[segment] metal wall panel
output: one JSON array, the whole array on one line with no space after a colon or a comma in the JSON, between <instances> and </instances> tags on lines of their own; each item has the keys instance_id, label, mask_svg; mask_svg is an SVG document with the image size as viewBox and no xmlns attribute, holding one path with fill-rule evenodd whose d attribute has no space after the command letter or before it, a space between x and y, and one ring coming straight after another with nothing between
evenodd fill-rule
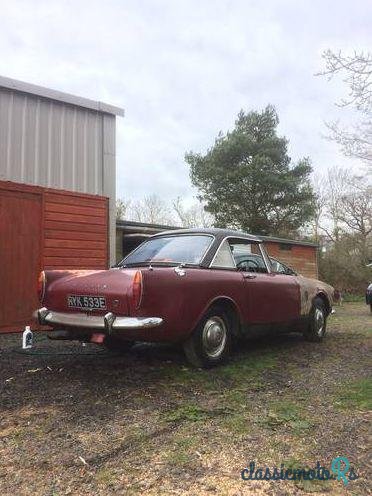
<instances>
[{"instance_id":1,"label":"metal wall panel","mask_svg":"<svg viewBox=\"0 0 372 496\"><path fill-rule=\"evenodd\" d=\"M112 126L104 128L114 135L105 137L105 141L112 141L115 137L115 116L93 110L0 87L0 179L93 194L105 195L113 189L112 184L104 184L104 156L103 149L104 129L103 120L112 121ZM105 174L107 183L115 183L115 175L109 177Z\"/></svg>"}]
</instances>

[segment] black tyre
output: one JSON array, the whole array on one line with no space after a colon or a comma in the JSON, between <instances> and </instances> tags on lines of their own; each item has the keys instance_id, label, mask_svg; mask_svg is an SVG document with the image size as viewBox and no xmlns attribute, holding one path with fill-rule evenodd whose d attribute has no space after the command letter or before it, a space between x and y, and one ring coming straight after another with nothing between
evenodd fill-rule
<instances>
[{"instance_id":1,"label":"black tyre","mask_svg":"<svg viewBox=\"0 0 372 496\"><path fill-rule=\"evenodd\" d=\"M130 350L134 344L134 342L132 341L126 341L121 339L114 336L107 336L104 341L103 343L106 348L111 351L119 353L124 353Z\"/></svg>"},{"instance_id":2,"label":"black tyre","mask_svg":"<svg viewBox=\"0 0 372 496\"><path fill-rule=\"evenodd\" d=\"M319 342L323 339L326 332L327 320L327 311L324 303L321 298L315 298L309 315L310 319L308 327L304 334L305 339L312 342Z\"/></svg>"},{"instance_id":3,"label":"black tyre","mask_svg":"<svg viewBox=\"0 0 372 496\"><path fill-rule=\"evenodd\" d=\"M209 368L219 364L226 360L229 355L231 347L231 321L226 311L222 308L218 306L213 306L208 310L191 335L183 345L186 356L189 362L196 367L203 368Z\"/></svg>"}]
</instances>

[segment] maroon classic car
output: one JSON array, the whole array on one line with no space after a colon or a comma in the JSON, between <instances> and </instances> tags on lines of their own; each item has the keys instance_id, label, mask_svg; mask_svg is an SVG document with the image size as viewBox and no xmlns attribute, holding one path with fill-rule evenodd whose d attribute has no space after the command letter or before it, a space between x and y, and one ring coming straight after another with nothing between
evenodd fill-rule
<instances>
[{"instance_id":1,"label":"maroon classic car","mask_svg":"<svg viewBox=\"0 0 372 496\"><path fill-rule=\"evenodd\" d=\"M50 337L100 343L110 348L125 350L135 342L181 342L190 362L199 367L207 367L221 362L228 356L232 340L256 333L268 331L281 332L301 331L308 340L321 341L325 334L327 317L331 313L334 289L328 285L319 281L302 277L278 261L269 258L261 241L258 237L235 231L218 229L184 229L158 234L149 238L119 263L117 267L107 270L57 270L41 272L39 283L41 307L37 312L39 323L54 328Z\"/></svg>"}]
</instances>

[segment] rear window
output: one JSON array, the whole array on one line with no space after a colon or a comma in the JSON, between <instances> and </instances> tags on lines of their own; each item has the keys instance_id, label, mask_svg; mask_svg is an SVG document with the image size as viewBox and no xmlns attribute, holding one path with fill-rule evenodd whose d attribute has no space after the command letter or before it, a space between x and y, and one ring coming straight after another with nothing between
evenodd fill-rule
<instances>
[{"instance_id":1,"label":"rear window","mask_svg":"<svg viewBox=\"0 0 372 496\"><path fill-rule=\"evenodd\" d=\"M120 265L131 265L147 263L179 263L196 265L200 263L214 238L204 235L180 235L178 236L168 236L153 238L147 241L123 259Z\"/></svg>"}]
</instances>

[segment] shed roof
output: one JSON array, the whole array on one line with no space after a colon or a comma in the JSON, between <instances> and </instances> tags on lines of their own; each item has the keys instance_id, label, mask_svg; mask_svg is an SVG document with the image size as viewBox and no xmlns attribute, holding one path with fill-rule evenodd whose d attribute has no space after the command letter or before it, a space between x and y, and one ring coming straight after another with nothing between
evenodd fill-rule
<instances>
[{"instance_id":1,"label":"shed roof","mask_svg":"<svg viewBox=\"0 0 372 496\"><path fill-rule=\"evenodd\" d=\"M21 81L2 76L0 76L0 88L5 88L9 90L13 90L24 93L34 95L51 100L70 104L104 113L121 116L124 116L124 109L98 101L91 100L86 98L62 92L44 87Z\"/></svg>"},{"instance_id":2,"label":"shed roof","mask_svg":"<svg viewBox=\"0 0 372 496\"><path fill-rule=\"evenodd\" d=\"M145 223L133 221L121 220L117 220L116 225L118 229L128 232L135 233L141 232L145 234L156 234L164 231L181 230L184 228L173 226L166 225ZM244 234L246 236L262 240L262 241L304 246L308 246L317 247L318 245L312 242L299 240L294 240L276 237L259 235L254 235L247 233L243 233L239 231L223 230L214 228L204 229L206 231L224 231L230 233L226 235L234 235L232 234L240 235ZM196 229L196 231L203 231L202 229Z\"/></svg>"}]
</instances>

